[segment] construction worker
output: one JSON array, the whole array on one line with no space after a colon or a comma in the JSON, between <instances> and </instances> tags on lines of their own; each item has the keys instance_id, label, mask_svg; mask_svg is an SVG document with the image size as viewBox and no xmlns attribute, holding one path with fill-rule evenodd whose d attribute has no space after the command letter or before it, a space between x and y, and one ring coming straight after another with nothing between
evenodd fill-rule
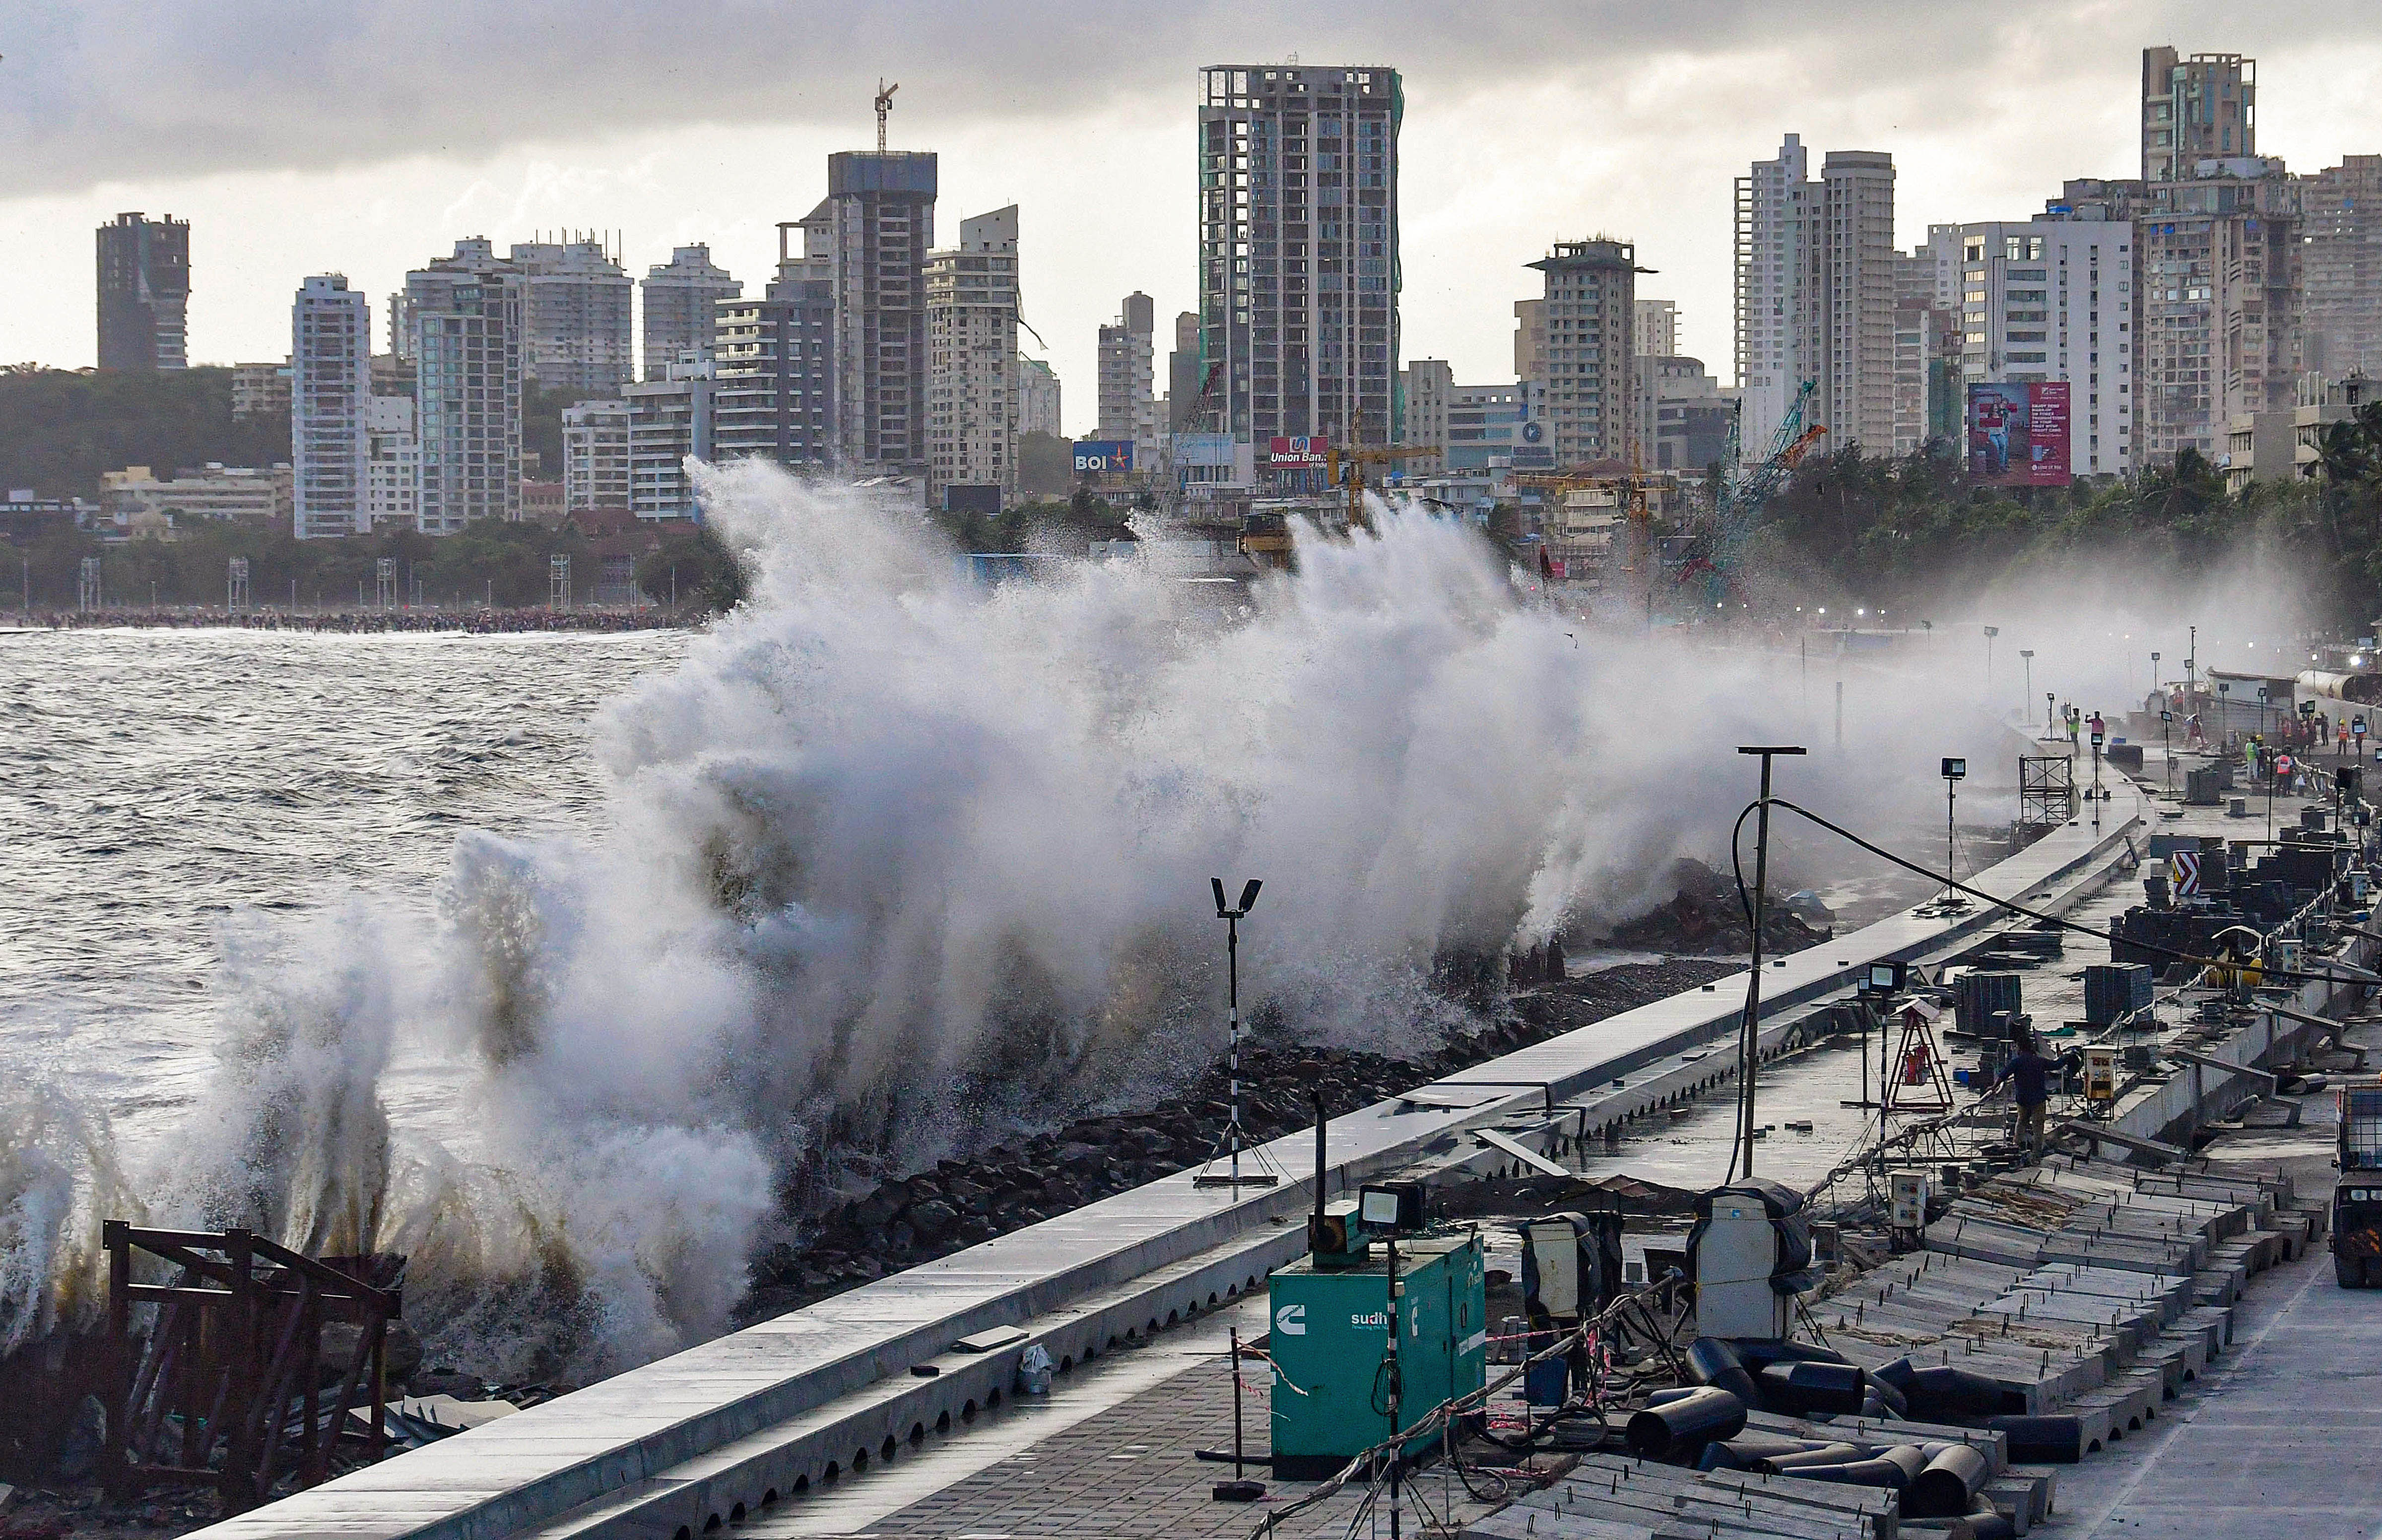
<instances>
[{"instance_id":1,"label":"construction worker","mask_svg":"<svg viewBox=\"0 0 2382 1540\"><path fill-rule=\"evenodd\" d=\"M2018 1114L2017 1137L2030 1159L2041 1155L2045 1133L2045 1117L2052 1062L2037 1052L2031 1030L2015 1038L2016 1051L2003 1069L2003 1079L2011 1085Z\"/></svg>"}]
</instances>

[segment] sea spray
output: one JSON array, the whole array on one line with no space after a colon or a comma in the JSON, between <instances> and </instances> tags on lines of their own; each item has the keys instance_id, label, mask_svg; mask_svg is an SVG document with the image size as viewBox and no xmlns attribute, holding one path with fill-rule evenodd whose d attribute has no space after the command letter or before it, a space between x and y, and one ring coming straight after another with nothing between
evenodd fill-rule
<instances>
[{"instance_id":1,"label":"sea spray","mask_svg":"<svg viewBox=\"0 0 2382 1540\"><path fill-rule=\"evenodd\" d=\"M1466 523L1382 507L1378 535L1300 537L1298 569L1223 593L1139 563L1064 564L1038 581L979 587L916 513L747 464L703 475L706 507L753 565L753 599L600 716L595 739L613 780L608 837L593 841L459 838L435 919L366 897L325 913L280 972L231 969L215 1087L141 1190L178 1224L252 1223L288 1241L407 1252L410 1316L436 1362L573 1380L617 1370L718 1328L790 1196L813 1196L1196 1075L1220 1047L1210 874L1267 881L1243 957L1251 1018L1304 1038L1396 1050L1428 1045L1461 1010L1431 987L1437 962L1636 912L1661 898L1676 854L1715 856L1746 783L1730 745L1805 728L1776 660L1756 649L1595 629L1517 594L1500 553ZM1830 766L1823 805L1877 810L1933 740ZM460 1134L433 1139L391 1094L391 1066L411 1055L446 1077ZM1967 708L1940 691L1903 713L1948 722Z\"/></svg>"}]
</instances>

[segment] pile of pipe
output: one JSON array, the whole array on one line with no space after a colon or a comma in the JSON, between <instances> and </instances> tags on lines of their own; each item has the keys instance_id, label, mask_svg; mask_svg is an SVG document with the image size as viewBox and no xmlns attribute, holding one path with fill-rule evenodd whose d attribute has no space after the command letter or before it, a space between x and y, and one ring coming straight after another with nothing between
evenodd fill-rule
<instances>
[{"instance_id":1,"label":"pile of pipe","mask_svg":"<svg viewBox=\"0 0 2382 1540\"><path fill-rule=\"evenodd\" d=\"M1690 1344L1688 1369L1702 1386L1726 1391L1749 1407L1781 1415L1823 1421L1839 1413L1878 1420L1988 1429L2005 1434L2010 1461L2024 1463L2076 1463L2087 1447L2080 1420L2073 1416L2028 1414L2023 1395L1985 1375L1946 1365L1918 1366L1907 1356L1867 1370L1826 1348L1789 1341L1702 1338Z\"/></svg>"}]
</instances>

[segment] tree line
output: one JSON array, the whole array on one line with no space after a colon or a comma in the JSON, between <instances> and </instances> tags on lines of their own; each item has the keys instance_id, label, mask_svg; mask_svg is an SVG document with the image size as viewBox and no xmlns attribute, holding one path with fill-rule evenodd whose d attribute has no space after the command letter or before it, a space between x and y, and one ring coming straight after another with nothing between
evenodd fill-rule
<instances>
[{"instance_id":1,"label":"tree line","mask_svg":"<svg viewBox=\"0 0 2382 1540\"><path fill-rule=\"evenodd\" d=\"M2343 624L2363 624L2382 606L2382 403L2370 403L2322 430L2309 473L2289 482L2251 482L2229 493L2222 469L2192 448L2130 476L2081 479L2064 487L2006 489L1971 485L1958 457L1936 450L1897 458L1845 450L1809 458L1760 513L1741 566L1749 586L1774 606L1790 594L1909 609L1995 585L2055 579L2089 563L2118 564L2146 581L2200 576L2220 564L2255 555L2274 558L2303 581L2312 613Z\"/></svg>"}]
</instances>

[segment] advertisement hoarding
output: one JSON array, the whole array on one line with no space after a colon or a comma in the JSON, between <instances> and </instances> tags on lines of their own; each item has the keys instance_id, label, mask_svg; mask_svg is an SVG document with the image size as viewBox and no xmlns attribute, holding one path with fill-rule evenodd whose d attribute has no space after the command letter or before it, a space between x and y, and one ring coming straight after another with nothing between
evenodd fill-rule
<instances>
[{"instance_id":1,"label":"advertisement hoarding","mask_svg":"<svg viewBox=\"0 0 2382 1540\"><path fill-rule=\"evenodd\" d=\"M1074 470L1078 474L1130 474L1134 468L1133 442L1129 440L1087 440L1075 442L1073 446Z\"/></svg>"},{"instance_id":2,"label":"advertisement hoarding","mask_svg":"<svg viewBox=\"0 0 2382 1540\"><path fill-rule=\"evenodd\" d=\"M1267 464L1277 467L1322 467L1328 463L1328 438L1320 436L1273 436L1270 441Z\"/></svg>"},{"instance_id":3,"label":"advertisement hoarding","mask_svg":"<svg viewBox=\"0 0 2382 1540\"><path fill-rule=\"evenodd\" d=\"M1968 395L1968 479L1978 484L2007 486L2064 485L2069 482L2069 383L2061 381L1971 384Z\"/></svg>"}]
</instances>

